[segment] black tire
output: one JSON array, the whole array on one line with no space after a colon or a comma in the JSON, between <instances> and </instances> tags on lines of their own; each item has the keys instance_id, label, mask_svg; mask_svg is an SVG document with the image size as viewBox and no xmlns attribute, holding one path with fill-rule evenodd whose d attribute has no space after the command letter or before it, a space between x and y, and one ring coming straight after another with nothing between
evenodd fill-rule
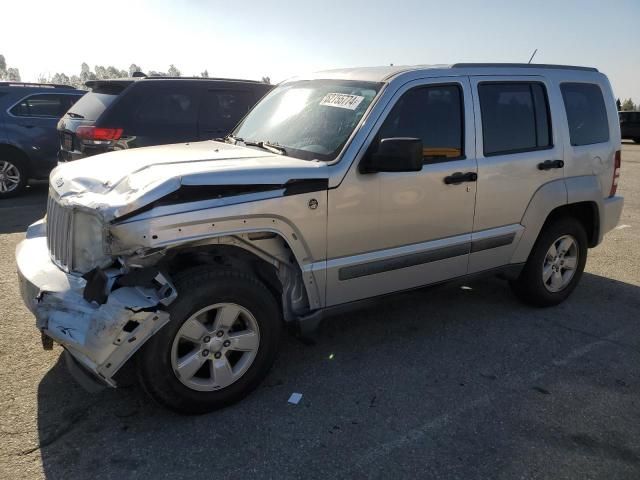
<instances>
[{"instance_id":1,"label":"black tire","mask_svg":"<svg viewBox=\"0 0 640 480\"><path fill-rule=\"evenodd\" d=\"M640 137L639 138L635 138L632 140L636 143L640 143Z\"/></svg>"},{"instance_id":2,"label":"black tire","mask_svg":"<svg viewBox=\"0 0 640 480\"><path fill-rule=\"evenodd\" d=\"M174 280L179 297L167 308L172 319L143 346L137 359L138 378L145 391L155 400L162 405L183 414L202 414L228 406L238 401L255 389L268 373L278 353L282 324L280 310L272 294L258 278L249 273L210 267L199 267L181 272ZM212 391L198 391L187 386L179 380L173 370L171 356L173 342L181 326L196 312L208 306L225 302L234 303L250 311L259 326L260 341L257 352L252 364L240 378L227 387Z\"/></svg>"},{"instance_id":3,"label":"black tire","mask_svg":"<svg viewBox=\"0 0 640 480\"><path fill-rule=\"evenodd\" d=\"M522 302L537 307L545 307L557 305L565 300L573 292L581 277L586 263L588 248L587 236L584 228L580 222L574 218L568 217L562 217L551 221L545 226L539 236L519 277L510 283L513 291ZM555 292L549 291L544 283L542 274L544 261L548 251L556 240L565 235L570 235L576 240L578 254L577 265L573 276L569 282L562 290Z\"/></svg>"},{"instance_id":4,"label":"black tire","mask_svg":"<svg viewBox=\"0 0 640 480\"><path fill-rule=\"evenodd\" d=\"M17 170L19 177L19 182L15 187L8 191L3 191L2 185L0 185L0 200L2 199L14 197L23 192L28 182L28 171L25 163L22 159L14 157L16 155L8 155L5 153L0 153L0 169L4 168L5 165L9 165L9 168ZM2 176L3 172L0 172L0 176Z\"/></svg>"}]
</instances>

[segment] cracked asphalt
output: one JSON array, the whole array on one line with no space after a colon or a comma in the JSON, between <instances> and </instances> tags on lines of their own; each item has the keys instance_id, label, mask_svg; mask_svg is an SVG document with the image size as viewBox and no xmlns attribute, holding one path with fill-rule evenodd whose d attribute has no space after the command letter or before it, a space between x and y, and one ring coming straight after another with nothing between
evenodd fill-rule
<instances>
[{"instance_id":1,"label":"cracked asphalt","mask_svg":"<svg viewBox=\"0 0 640 480\"><path fill-rule=\"evenodd\" d=\"M625 143L620 191L627 199L619 227L608 235L602 245L590 251L586 271L579 287L565 304L551 309L533 309L517 303L505 282L494 278L445 286L392 296L372 308L332 318L322 327L313 345L288 337L273 371L261 387L243 402L225 410L199 417L181 417L153 405L136 386L88 394L73 382L60 359L61 348L44 352L32 317L22 305L16 284L14 250L28 224L41 217L45 210L46 184L33 185L23 198L0 202L0 478L98 479L147 478L363 478L538 479L640 478L640 145ZM298 406L286 403L292 392L304 394Z\"/></svg>"}]
</instances>

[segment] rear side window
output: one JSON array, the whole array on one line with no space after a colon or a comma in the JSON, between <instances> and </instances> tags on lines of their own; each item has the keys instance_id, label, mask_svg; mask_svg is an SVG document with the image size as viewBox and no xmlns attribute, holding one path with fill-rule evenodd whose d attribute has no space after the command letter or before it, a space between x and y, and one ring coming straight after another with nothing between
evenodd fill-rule
<instances>
[{"instance_id":1,"label":"rear side window","mask_svg":"<svg viewBox=\"0 0 640 480\"><path fill-rule=\"evenodd\" d=\"M199 119L200 127L201 132L216 134L230 132L249 110L254 103L254 98L253 93L247 90L236 90L228 89L216 90L212 89L206 91L202 100Z\"/></svg>"},{"instance_id":2,"label":"rear side window","mask_svg":"<svg viewBox=\"0 0 640 480\"><path fill-rule=\"evenodd\" d=\"M36 94L23 99L10 110L11 114L15 116L26 117L43 117L58 118L62 117L65 113L76 101L81 96L77 95L47 94Z\"/></svg>"},{"instance_id":3,"label":"rear side window","mask_svg":"<svg viewBox=\"0 0 640 480\"><path fill-rule=\"evenodd\" d=\"M598 85L585 83L562 83L561 89L569 126L571 145L576 146L607 142L609 138L609 130L606 109L602 93Z\"/></svg>"},{"instance_id":4,"label":"rear side window","mask_svg":"<svg viewBox=\"0 0 640 480\"><path fill-rule=\"evenodd\" d=\"M86 94L77 102L73 106L69 111L73 117L90 120L96 120L118 96L117 94L110 94L90 92Z\"/></svg>"},{"instance_id":5,"label":"rear side window","mask_svg":"<svg viewBox=\"0 0 640 480\"><path fill-rule=\"evenodd\" d=\"M527 82L502 82L498 83L481 83L478 87L481 111L484 151L484 156L515 153L545 149L552 146L551 127L547 97L545 88L541 83Z\"/></svg>"},{"instance_id":6,"label":"rear side window","mask_svg":"<svg viewBox=\"0 0 640 480\"><path fill-rule=\"evenodd\" d=\"M436 162L462 158L464 154L463 147L463 106L462 91L458 85L439 85L433 86L417 87L405 93L398 101L380 129L379 138L410 137L421 139L423 144L423 157L426 162Z\"/></svg>"}]
</instances>

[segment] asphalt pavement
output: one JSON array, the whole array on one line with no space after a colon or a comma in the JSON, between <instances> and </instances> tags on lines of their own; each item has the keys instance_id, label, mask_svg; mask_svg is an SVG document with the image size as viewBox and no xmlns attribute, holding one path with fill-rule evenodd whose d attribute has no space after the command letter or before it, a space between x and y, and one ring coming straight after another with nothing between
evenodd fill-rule
<instances>
[{"instance_id":1,"label":"asphalt pavement","mask_svg":"<svg viewBox=\"0 0 640 480\"><path fill-rule=\"evenodd\" d=\"M640 479L640 145L625 143L619 192L627 199L619 227L607 235L603 244L590 251L584 278L569 300L556 308L536 309L518 304L504 281L492 278L390 296L377 306L329 319L311 344L287 337L278 361L263 385L243 402L222 411L195 417L178 416L152 404L136 386L90 394L78 387L66 371L59 347L44 352L32 317L20 302L13 252L27 225L44 215L47 183L31 186L25 196L0 203L0 479L253 478L292 478L601 479ZM293 391L303 394L298 406L286 403Z\"/></svg>"}]
</instances>

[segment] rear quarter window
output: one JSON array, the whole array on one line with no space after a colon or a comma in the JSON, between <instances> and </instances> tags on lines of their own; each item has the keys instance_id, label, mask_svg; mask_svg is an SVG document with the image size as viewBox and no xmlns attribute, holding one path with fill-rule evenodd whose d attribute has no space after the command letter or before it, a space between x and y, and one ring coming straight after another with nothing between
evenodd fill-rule
<instances>
[{"instance_id":1,"label":"rear quarter window","mask_svg":"<svg viewBox=\"0 0 640 480\"><path fill-rule=\"evenodd\" d=\"M596 84L582 83L564 83L560 86L567 116L571 145L576 146L587 145L607 142L609 138L609 129L605 103L600 87Z\"/></svg>"},{"instance_id":2,"label":"rear quarter window","mask_svg":"<svg viewBox=\"0 0 640 480\"><path fill-rule=\"evenodd\" d=\"M72 114L79 115L83 118L89 120L97 120L99 117L118 96L119 95L90 92L86 94L79 100L69 110Z\"/></svg>"}]
</instances>

